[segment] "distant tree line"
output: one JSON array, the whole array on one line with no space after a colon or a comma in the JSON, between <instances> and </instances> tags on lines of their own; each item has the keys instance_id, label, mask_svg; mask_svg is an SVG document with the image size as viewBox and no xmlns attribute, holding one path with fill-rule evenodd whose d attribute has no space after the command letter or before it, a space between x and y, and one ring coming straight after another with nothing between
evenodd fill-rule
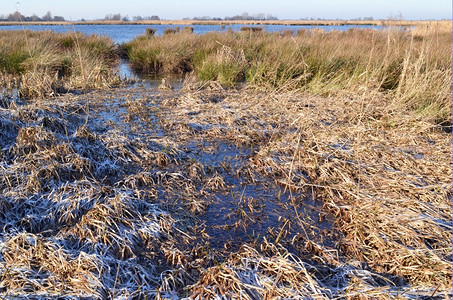
<instances>
[{"instance_id":1,"label":"distant tree line","mask_svg":"<svg viewBox=\"0 0 453 300\"><path fill-rule=\"evenodd\" d=\"M7 16L3 15L0 15L0 21L22 22L28 22L49 21L65 21L64 17L60 16L52 16L51 12L49 10L44 16L40 17L35 14L31 16L25 16L20 13L17 11L13 13L12 13Z\"/></svg>"},{"instance_id":2,"label":"distant tree line","mask_svg":"<svg viewBox=\"0 0 453 300\"><path fill-rule=\"evenodd\" d=\"M240 15L233 16L229 17L229 16L222 18L224 19L217 17L211 17L207 16L197 17L192 18L192 20L206 20L219 21L226 20L224 21L239 20L278 20L278 18L277 17L270 14L259 13L259 14L254 15L250 15L246 12L245 12ZM186 20L190 20L190 18L185 18Z\"/></svg>"},{"instance_id":3,"label":"distant tree line","mask_svg":"<svg viewBox=\"0 0 453 300\"><path fill-rule=\"evenodd\" d=\"M0 21L23 22L53 21L65 21L65 18L61 16L52 16L52 14L49 10L44 16L40 17L35 14L31 16L26 16L22 15L19 11L17 11L8 15L0 15ZM206 16L189 18L184 18L184 20L192 20L231 21L240 20L238 21L247 20L279 20L276 16L269 14L260 13L253 15L245 12L240 15L232 16L223 18ZM127 16L123 16L118 13L116 14L107 14L103 20L110 21L122 21L127 22L131 20L137 22L141 21L154 20L160 20L159 16L155 15L142 17L138 15L131 18ZM372 17L363 17L351 19L353 21L372 21L375 19ZM301 20L326 20L319 18L301 18ZM80 20L85 22L85 19Z\"/></svg>"},{"instance_id":4,"label":"distant tree line","mask_svg":"<svg viewBox=\"0 0 453 300\"><path fill-rule=\"evenodd\" d=\"M259 13L254 15L250 15L246 12L245 12L240 15L238 15L230 17L225 17L224 20L277 20L279 19L275 16L270 14Z\"/></svg>"},{"instance_id":5,"label":"distant tree line","mask_svg":"<svg viewBox=\"0 0 453 300\"><path fill-rule=\"evenodd\" d=\"M218 17L213 17L207 16L188 18L184 18L184 20L207 20L218 21L227 20L225 21L232 20L278 20L278 18L270 14L265 14L261 13L254 15L249 15L246 11L240 15L229 17L222 18ZM132 20L136 22L140 21L153 20L160 20L159 16L156 15L143 17L139 15L131 17L132 19L127 16L123 16L119 13L115 14L107 14L103 20L108 21L123 21L127 22Z\"/></svg>"},{"instance_id":6,"label":"distant tree line","mask_svg":"<svg viewBox=\"0 0 453 300\"><path fill-rule=\"evenodd\" d=\"M122 16L122 15L118 13L119 14L107 14L104 19L104 20L109 21L123 21L127 22L131 20L130 19L128 16ZM160 18L156 15L152 15L154 16L148 16L144 17L138 16L134 16L132 17L132 21L136 21L153 20L160 20Z\"/></svg>"},{"instance_id":7,"label":"distant tree line","mask_svg":"<svg viewBox=\"0 0 453 300\"><path fill-rule=\"evenodd\" d=\"M312 21L330 21L334 20L339 21L343 21L346 19L338 19L340 18L332 19L320 18L316 18L310 17L312 18L304 17L306 18L302 18L299 20ZM347 20L354 21L372 21L376 20L372 17L356 17L358 18L353 18Z\"/></svg>"}]
</instances>

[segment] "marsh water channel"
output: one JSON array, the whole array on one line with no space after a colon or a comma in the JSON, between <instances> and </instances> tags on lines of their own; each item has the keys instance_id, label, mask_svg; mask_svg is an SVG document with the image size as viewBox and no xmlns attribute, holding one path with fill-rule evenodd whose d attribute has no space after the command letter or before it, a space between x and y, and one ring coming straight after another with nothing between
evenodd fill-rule
<instances>
[{"instance_id":1,"label":"marsh water channel","mask_svg":"<svg viewBox=\"0 0 453 300\"><path fill-rule=\"evenodd\" d=\"M197 93L184 88L184 78L153 76L135 73L126 60L122 60L118 67L121 76L133 79L135 83L100 102L91 118L94 124L108 124L110 130L117 128L129 138L139 138L142 142L151 139L154 146L164 153L177 153L175 157L167 156L163 166L157 166L152 172L169 174L183 180L188 180L191 191L187 194L183 191L175 191L173 185L163 184L157 188L158 201L164 205L173 204L173 208L187 207L185 196L190 203L188 207L193 212L195 228L202 228L197 242L203 241L215 249L237 250L243 243L261 243L264 237L279 243L286 240L286 247L291 248L291 240L301 235L329 247L335 248L335 243L338 233L333 231L334 218L322 209L323 202L314 200L311 194L291 189L278 182L272 171L266 177L253 169L253 159L265 144L250 143L249 138L244 142L230 137L228 131L247 131L247 135L260 135L268 139L282 129L274 125L262 124L256 133L253 128L247 128L247 123L239 121L232 126L224 124L227 120L221 118L208 122L202 117L206 114L214 114L226 109L231 115L236 113L227 105L230 98L238 97L237 93L231 93L221 89ZM158 88L164 78L170 84L171 90L163 91ZM171 142L171 148L158 144L160 139ZM271 158L280 164L284 163L277 155ZM138 169L149 172L148 168L138 165ZM95 126L91 129L95 132L100 128ZM180 183L188 190L188 185Z\"/></svg>"},{"instance_id":2,"label":"marsh water channel","mask_svg":"<svg viewBox=\"0 0 453 300\"><path fill-rule=\"evenodd\" d=\"M175 78L169 81L175 88L171 90L158 90L161 78L147 77L134 73L126 61L122 61L118 69L122 76L134 79L135 83L114 89L80 93L76 91L59 97L58 102L53 99L46 100L43 108L38 108L38 124L31 119L25 122L29 126L42 126L63 142L68 140L77 153L92 163L97 171L89 175L109 186L118 186L126 182L173 216L187 223L184 228L191 237L190 245L201 244L217 250L235 251L245 243L259 243L266 239L271 242L280 243L291 249L292 240L303 237L334 248L337 233L333 231L333 218L322 209L323 203L312 198L309 192L294 190L280 181L283 175L269 167L263 168L259 160L266 148L266 143L281 130L295 130L257 121L253 112L240 112L234 107L241 96L237 91L227 91L217 87L200 90L186 89L182 78ZM12 105L27 106L28 102L20 99L2 97L2 107L7 108ZM15 129L8 136L2 134L3 152L20 133ZM286 163L277 153L269 153L268 160L277 165ZM45 183L41 191L57 188L58 183ZM68 175L70 182L79 176ZM304 174L292 174L302 178Z\"/></svg>"},{"instance_id":3,"label":"marsh water channel","mask_svg":"<svg viewBox=\"0 0 453 300\"><path fill-rule=\"evenodd\" d=\"M272 242L283 243L291 250L291 240L302 236L330 247L335 247L333 217L322 209L323 203L313 199L309 192L293 190L278 181L275 170L264 172L255 166L256 160L266 148L265 141L282 129L263 123L250 127L244 120L238 119L229 124L236 113L229 103L237 101L238 94L234 92L218 91L189 92L182 89L182 79L175 79L179 89L163 91L156 88L160 80L145 78L140 83L106 92L98 92L80 97L89 107L89 113L80 117L94 136L100 136L112 133L119 134L124 143L131 144L130 149L132 159L121 162L110 171L108 180L114 185L129 178L140 178L145 183L148 179L152 184L143 184L144 194L152 195L153 201L171 214L187 221L190 234L195 239L190 243L203 244L218 250L235 251L245 243L260 243L265 238ZM285 162L275 153L268 156L277 165ZM229 115L206 119L220 112ZM301 177L305 174L294 174Z\"/></svg>"}]
</instances>

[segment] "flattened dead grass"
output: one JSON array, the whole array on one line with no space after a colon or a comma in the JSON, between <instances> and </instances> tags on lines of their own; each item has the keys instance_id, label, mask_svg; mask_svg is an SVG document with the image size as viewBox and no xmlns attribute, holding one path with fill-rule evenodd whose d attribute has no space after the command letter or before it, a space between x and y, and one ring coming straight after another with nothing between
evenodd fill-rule
<instances>
[{"instance_id":1,"label":"flattened dead grass","mask_svg":"<svg viewBox=\"0 0 453 300\"><path fill-rule=\"evenodd\" d=\"M181 123L199 124L199 128L208 127L199 134L201 138L221 137L239 145L257 148L244 171L254 177L258 174L273 177L275 181L290 190L304 191L324 202L324 208L334 214L336 227L344 236L337 245L343 257L360 261L370 270L387 278L392 277L390 285L409 284L408 293L437 294L448 293L451 282L452 227L451 222L451 135L441 126L432 124L429 119L401 109L392 99L381 94L353 95L331 98L323 98L297 94L230 94L217 103L208 101L210 94L221 95L223 91L199 92L195 90L187 92L177 100L166 102L169 107L168 114L163 114L168 131L186 132ZM295 245L302 248L311 241L301 235ZM388 288L379 292L382 297L394 295ZM354 296L358 291L351 287L343 291ZM236 283L232 283L230 292L238 290L239 283L232 279ZM215 273L208 276L218 276L222 269L215 269ZM321 249L320 260L325 255L330 256ZM234 278L226 271L224 278ZM317 252L315 245L311 250ZM226 291L216 290L218 294Z\"/></svg>"},{"instance_id":2,"label":"flattened dead grass","mask_svg":"<svg viewBox=\"0 0 453 300\"><path fill-rule=\"evenodd\" d=\"M182 90L160 91L143 88L110 90L29 103L20 103L7 98L1 108L0 203L0 292L3 297L56 298L84 297L97 299L138 297L210 299L221 298L272 299L278 298L323 299L337 298L384 299L428 297L449 298L452 274L451 262L451 133L410 109L404 110L382 94L344 94L334 98L295 93L260 93L255 90L224 90L217 83L191 83ZM265 223L276 212L280 215L275 224ZM255 191L255 187L268 191L268 198ZM253 233L245 231L248 227L260 230ZM211 214L218 207L218 215Z\"/></svg>"}]
</instances>

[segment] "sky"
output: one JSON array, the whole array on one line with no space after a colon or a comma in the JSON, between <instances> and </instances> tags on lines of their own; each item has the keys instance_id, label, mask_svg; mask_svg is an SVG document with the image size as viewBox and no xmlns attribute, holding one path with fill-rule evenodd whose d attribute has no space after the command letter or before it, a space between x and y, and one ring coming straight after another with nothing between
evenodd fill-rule
<instances>
[{"instance_id":1,"label":"sky","mask_svg":"<svg viewBox=\"0 0 453 300\"><path fill-rule=\"evenodd\" d=\"M41 0L0 0L0 15L7 15L17 10L26 16L37 15L41 17L49 11L55 16L62 16L67 20L75 21L82 19L91 20L104 18L108 14L115 14L119 13L123 16L133 17L139 15L143 17L157 15L162 19L178 19L208 16L213 17L221 17L239 15L246 12L250 15L255 15L261 13L274 15L280 19L320 18L329 19L351 19L361 17L372 17L376 19L396 18L400 16L406 20L435 19L452 19L452 0L446 0L315 0L219 0L215 1L203 0L175 0L171 1L159 0Z\"/></svg>"}]
</instances>

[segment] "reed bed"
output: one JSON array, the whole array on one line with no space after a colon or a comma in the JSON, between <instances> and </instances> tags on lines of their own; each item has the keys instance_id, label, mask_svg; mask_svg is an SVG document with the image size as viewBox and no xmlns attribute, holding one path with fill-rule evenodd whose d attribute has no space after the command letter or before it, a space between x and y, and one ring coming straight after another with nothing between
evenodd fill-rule
<instances>
[{"instance_id":1,"label":"reed bed","mask_svg":"<svg viewBox=\"0 0 453 300\"><path fill-rule=\"evenodd\" d=\"M287 34L255 32L249 30L238 33L211 33L203 35L176 35L157 37L142 36L123 46L129 57L133 67L140 72L162 74L194 72L199 80L206 81L215 80L227 87L233 87L243 82L258 89L285 91L292 90L307 91L323 95L334 95L343 91L363 93L376 91L389 94L403 106L409 106L423 114L431 115L435 122L447 125L451 125L451 55L452 51L451 26L434 24L418 27L413 31L403 31L396 28L382 31L361 29L352 29L344 32L334 31L327 33L321 30L299 31L297 37Z\"/></svg>"},{"instance_id":2,"label":"reed bed","mask_svg":"<svg viewBox=\"0 0 453 300\"><path fill-rule=\"evenodd\" d=\"M74 89L87 89L108 87L119 83L120 79L116 73L115 66L118 61L117 51L113 42L108 38L93 35L89 37L79 33L72 33L60 34L49 32L34 32L33 31L1 31L0 36L0 73L2 78L1 85L11 94L14 88L18 89L19 96L29 98L43 97Z\"/></svg>"}]
</instances>

